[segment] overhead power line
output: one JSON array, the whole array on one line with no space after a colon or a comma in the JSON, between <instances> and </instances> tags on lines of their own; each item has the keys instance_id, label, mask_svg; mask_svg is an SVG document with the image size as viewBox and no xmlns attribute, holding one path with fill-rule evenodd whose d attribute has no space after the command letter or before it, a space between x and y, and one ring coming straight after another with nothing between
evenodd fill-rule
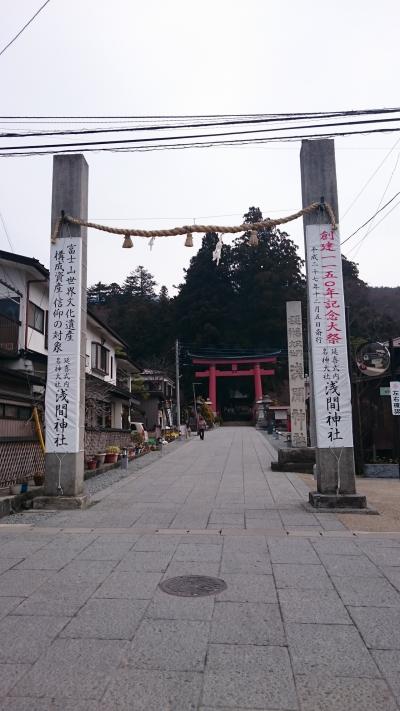
<instances>
[{"instance_id":1,"label":"overhead power line","mask_svg":"<svg viewBox=\"0 0 400 711\"><path fill-rule=\"evenodd\" d=\"M347 242L361 230L373 220L374 220L377 215L385 209L390 204L394 201L396 197L400 195L400 191L398 191L388 202L379 209L365 222L359 227L349 236L341 242L341 246Z\"/></svg>"},{"instance_id":2,"label":"overhead power line","mask_svg":"<svg viewBox=\"0 0 400 711\"><path fill-rule=\"evenodd\" d=\"M316 117L355 115L382 114L400 112L400 107L387 107L389 108L367 109L349 110L322 112L300 112L278 113L265 114L261 113L251 114L200 114L195 115L191 114L153 115L101 115L93 116L89 115L83 116L76 115L62 116L41 115L21 116L0 116L0 120L13 120L18 119L27 120L48 119L52 120L73 119L102 119L121 119L125 120L148 119L172 119L227 118L234 118L276 117L285 118L292 117L303 118L315 116Z\"/></svg>"},{"instance_id":3,"label":"overhead power line","mask_svg":"<svg viewBox=\"0 0 400 711\"><path fill-rule=\"evenodd\" d=\"M142 132L181 129L190 129L202 127L245 125L275 122L281 119L252 119L244 121L231 120L222 122L206 123L199 123L175 124L131 127L105 128L97 128L54 131L14 132L0 133L0 138L20 138L50 136L85 135L90 134ZM296 130L303 130L321 128L329 128L339 126L363 125L387 123L400 121L400 115L399 117L368 119L363 119L351 121L338 121L330 123L321 123L296 126ZM245 134L267 132L279 132L287 129L288 127L281 127L257 129L248 129L244 131L237 132ZM223 134L204 134L207 136L234 135L236 132L226 132ZM197 138L203 136L187 136ZM178 136L179 140L186 137ZM146 138L147 141L152 139Z\"/></svg>"},{"instance_id":4,"label":"overhead power line","mask_svg":"<svg viewBox=\"0 0 400 711\"><path fill-rule=\"evenodd\" d=\"M280 142L297 142L303 140L321 139L348 136L391 133L400 131L400 126L387 128L371 129L361 129L354 131L340 131L317 134L313 133L278 136L272 136L260 138L237 139L196 142L189 140L183 143L152 143L146 141L165 140L179 140L179 137L170 136L162 139L125 139L90 142L77 142L69 144L49 144L0 148L0 157L10 157L38 155L53 155L61 153L69 153L99 151L126 152L143 152L159 150L174 150L192 148L207 148L221 145L225 146L261 144ZM214 137L218 134L202 134L198 136L185 136L181 138L188 139L198 138L209 139ZM220 137L233 134L223 132Z\"/></svg>"},{"instance_id":5,"label":"overhead power line","mask_svg":"<svg viewBox=\"0 0 400 711\"><path fill-rule=\"evenodd\" d=\"M50 1L51 0L47 0L44 3L30 19L21 29L3 48L0 52L0 56L5 53L5 52L18 38L24 31L33 21Z\"/></svg>"}]
</instances>

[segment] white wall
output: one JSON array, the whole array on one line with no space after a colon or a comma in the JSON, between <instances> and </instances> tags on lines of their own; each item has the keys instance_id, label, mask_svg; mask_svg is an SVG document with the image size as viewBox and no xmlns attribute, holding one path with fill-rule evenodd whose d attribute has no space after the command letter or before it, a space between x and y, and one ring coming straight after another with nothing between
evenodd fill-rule
<instances>
[{"instance_id":1,"label":"white wall","mask_svg":"<svg viewBox=\"0 0 400 711\"><path fill-rule=\"evenodd\" d=\"M87 324L86 355L86 371L87 373L99 378L105 382L116 384L116 369L115 348L116 344L109 338L107 338L105 331L96 325L96 323L88 315ZM113 357L113 374L111 378L110 372L106 375L102 375L96 371L92 371L92 367L91 346L92 342L102 343L102 345L109 350L109 370L110 368L110 361ZM104 343L101 342L104 338Z\"/></svg>"},{"instance_id":2,"label":"white wall","mask_svg":"<svg viewBox=\"0 0 400 711\"><path fill-rule=\"evenodd\" d=\"M20 310L19 319L21 323L19 330L19 341L18 345L19 349L25 349L25 331L28 293L28 281L35 279L41 279L39 272L24 265L12 263L7 260L0 260L0 277L23 294L20 298ZM44 283L31 283L29 286L29 300L45 311L48 309L48 284ZM34 351L47 355L47 351L44 346L45 336L37 331L28 327L27 334L27 348ZM7 289L4 285L0 284L0 298L13 297L16 295L11 291Z\"/></svg>"},{"instance_id":3,"label":"white wall","mask_svg":"<svg viewBox=\"0 0 400 711\"><path fill-rule=\"evenodd\" d=\"M29 285L29 300L45 312L48 310L48 283L33 283ZM47 355L48 351L45 347L45 334L38 331L28 326L27 337L27 349L35 351L39 353ZM49 347L51 347L52 338L52 334L49 332ZM24 322L25 320L25 312L24 314Z\"/></svg>"},{"instance_id":4,"label":"white wall","mask_svg":"<svg viewBox=\"0 0 400 711\"><path fill-rule=\"evenodd\" d=\"M46 312L48 308L48 283L29 283L29 298L27 293L29 280L42 278L39 272L34 269L21 264L13 263L6 260L0 260L0 277L21 292L19 319L21 323L19 330L19 349L25 349L25 335L27 349L43 354L48 356L48 351L45 347L45 334L30 327L26 329L27 299ZM88 314L87 323L86 356L86 372L114 385L116 384L116 364L115 349L122 345L114 338L92 318ZM110 372L104 376L97 372L92 372L91 361L91 346L92 342L102 343L109 351L109 370L112 357L113 361L113 369L112 378ZM0 283L0 299L16 295ZM52 332L48 333L48 345L51 350L52 338Z\"/></svg>"}]
</instances>

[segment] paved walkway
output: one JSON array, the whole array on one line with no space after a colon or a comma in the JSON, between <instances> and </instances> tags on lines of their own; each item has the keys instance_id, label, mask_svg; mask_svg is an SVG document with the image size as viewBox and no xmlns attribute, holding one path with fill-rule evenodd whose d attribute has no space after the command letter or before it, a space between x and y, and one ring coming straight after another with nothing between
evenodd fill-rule
<instances>
[{"instance_id":1,"label":"paved walkway","mask_svg":"<svg viewBox=\"0 0 400 711\"><path fill-rule=\"evenodd\" d=\"M145 468L97 495L97 503L86 511L44 514L37 525L0 525L0 711L391 711L400 707L400 534L354 534L332 514L315 514L304 509L308 489L297 475L271 472L269 465L274 450L259 432L247 427L222 429L207 433L204 443L195 438ZM228 589L214 597L188 598L169 596L157 587L162 579L187 574L214 576L224 579Z\"/></svg>"}]
</instances>

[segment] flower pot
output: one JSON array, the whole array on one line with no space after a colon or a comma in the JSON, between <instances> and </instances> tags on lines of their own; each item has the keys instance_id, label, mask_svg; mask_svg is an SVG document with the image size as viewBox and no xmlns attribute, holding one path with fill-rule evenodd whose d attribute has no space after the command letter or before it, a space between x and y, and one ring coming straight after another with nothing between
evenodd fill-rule
<instances>
[{"instance_id":1,"label":"flower pot","mask_svg":"<svg viewBox=\"0 0 400 711\"><path fill-rule=\"evenodd\" d=\"M90 459L87 463L87 469L90 470L95 470L97 466L97 460L95 459L91 460Z\"/></svg>"},{"instance_id":2,"label":"flower pot","mask_svg":"<svg viewBox=\"0 0 400 711\"><path fill-rule=\"evenodd\" d=\"M98 466L102 466L104 464L106 455L105 453L98 453L97 455L96 453L96 458Z\"/></svg>"},{"instance_id":3,"label":"flower pot","mask_svg":"<svg viewBox=\"0 0 400 711\"><path fill-rule=\"evenodd\" d=\"M105 463L107 464L112 463L116 463L118 458L118 454L116 453L107 453L105 456Z\"/></svg>"}]
</instances>

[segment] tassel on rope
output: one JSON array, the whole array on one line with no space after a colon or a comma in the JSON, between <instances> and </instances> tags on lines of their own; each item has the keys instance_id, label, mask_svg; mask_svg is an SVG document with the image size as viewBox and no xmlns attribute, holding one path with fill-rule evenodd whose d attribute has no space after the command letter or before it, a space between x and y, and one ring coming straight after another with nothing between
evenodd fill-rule
<instances>
[{"instance_id":1,"label":"tassel on rope","mask_svg":"<svg viewBox=\"0 0 400 711\"><path fill-rule=\"evenodd\" d=\"M186 247L193 247L193 236L192 232L188 232L186 236L186 239L184 245Z\"/></svg>"},{"instance_id":2,"label":"tassel on rope","mask_svg":"<svg viewBox=\"0 0 400 711\"><path fill-rule=\"evenodd\" d=\"M249 244L251 246L258 246L259 242L259 240L258 235L256 230L252 230L250 231Z\"/></svg>"},{"instance_id":3,"label":"tassel on rope","mask_svg":"<svg viewBox=\"0 0 400 711\"><path fill-rule=\"evenodd\" d=\"M133 243L130 235L128 234L130 233L126 233L124 237L124 241L122 247L125 248L131 248L133 247Z\"/></svg>"}]
</instances>

